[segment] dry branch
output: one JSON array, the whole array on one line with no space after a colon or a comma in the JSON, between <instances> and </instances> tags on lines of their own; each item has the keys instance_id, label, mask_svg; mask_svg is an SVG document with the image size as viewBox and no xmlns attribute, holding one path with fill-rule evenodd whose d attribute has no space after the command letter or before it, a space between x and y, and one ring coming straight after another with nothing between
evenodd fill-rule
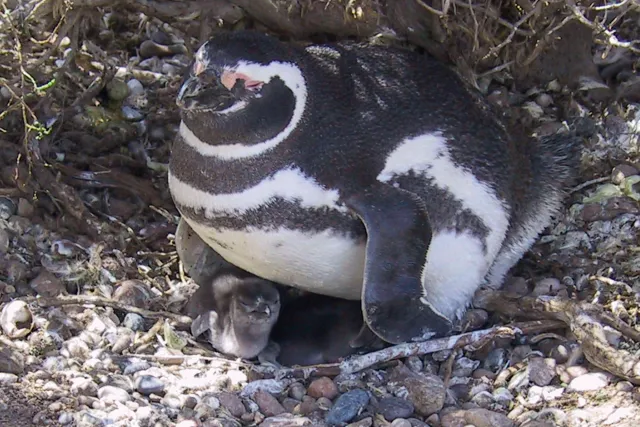
<instances>
[{"instance_id":1,"label":"dry branch","mask_svg":"<svg viewBox=\"0 0 640 427\"><path fill-rule=\"evenodd\" d=\"M473 303L478 307L504 314L508 316L541 319L553 319L565 322L579 342L586 358L593 364L598 367L635 384L640 384L640 358L625 350L614 348L607 340L604 326L609 326L616 329L629 339L640 342L640 333L624 322L604 312L602 308L589 303L557 297L530 297L516 298L503 292L489 291L482 291L477 294Z\"/></svg>"},{"instance_id":2,"label":"dry branch","mask_svg":"<svg viewBox=\"0 0 640 427\"><path fill-rule=\"evenodd\" d=\"M58 307L68 305L92 305L106 307L110 307L119 310L138 314L143 317L151 319L159 319L166 318L174 321L176 329L189 329L192 320L190 317L165 311L152 311L125 304L103 297L87 295L76 295L72 296L46 297L26 297L20 299L28 303L35 303L42 307Z\"/></svg>"}]
</instances>

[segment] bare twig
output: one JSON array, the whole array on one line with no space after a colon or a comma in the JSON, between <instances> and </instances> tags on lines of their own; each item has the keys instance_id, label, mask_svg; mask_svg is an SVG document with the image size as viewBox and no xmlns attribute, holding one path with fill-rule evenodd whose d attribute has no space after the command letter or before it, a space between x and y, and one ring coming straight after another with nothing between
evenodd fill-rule
<instances>
[{"instance_id":1,"label":"bare twig","mask_svg":"<svg viewBox=\"0 0 640 427\"><path fill-rule=\"evenodd\" d=\"M476 306L492 311L496 311L511 316L516 317L553 319L565 322L579 342L586 358L593 364L611 373L636 384L640 384L640 358L625 350L617 349L610 345L606 338L604 326L609 325L619 330L625 337L640 342L640 333L626 323L607 314L598 306L584 302L555 297L531 297L515 298L501 291L479 291L474 300Z\"/></svg>"},{"instance_id":2,"label":"bare twig","mask_svg":"<svg viewBox=\"0 0 640 427\"><path fill-rule=\"evenodd\" d=\"M86 295L74 295L72 296L61 296L48 298L46 297L29 297L21 298L21 300L30 303L35 303L42 307L56 307L68 305L92 305L112 308L124 311L138 314L143 317L151 319L158 319L167 318L175 322L176 328L183 329L188 329L191 324L191 318L186 316L164 311L152 311L125 304L109 299L103 297Z\"/></svg>"},{"instance_id":3,"label":"bare twig","mask_svg":"<svg viewBox=\"0 0 640 427\"><path fill-rule=\"evenodd\" d=\"M597 184L609 181L611 177L599 177L601 178L596 178L585 182L571 189L569 193L571 194L579 191L583 189L591 186Z\"/></svg>"}]
</instances>

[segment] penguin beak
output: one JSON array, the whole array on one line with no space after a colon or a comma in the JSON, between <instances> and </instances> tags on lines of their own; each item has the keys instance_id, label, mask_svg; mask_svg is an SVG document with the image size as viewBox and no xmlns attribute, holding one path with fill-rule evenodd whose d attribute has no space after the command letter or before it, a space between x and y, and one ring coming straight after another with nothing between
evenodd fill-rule
<instances>
[{"instance_id":1,"label":"penguin beak","mask_svg":"<svg viewBox=\"0 0 640 427\"><path fill-rule=\"evenodd\" d=\"M205 71L196 75L190 74L183 83L176 98L176 103L179 108L183 110L190 110L194 111L201 110L206 110L215 111L227 108L236 101L234 95L217 79L213 73L209 73Z\"/></svg>"}]
</instances>

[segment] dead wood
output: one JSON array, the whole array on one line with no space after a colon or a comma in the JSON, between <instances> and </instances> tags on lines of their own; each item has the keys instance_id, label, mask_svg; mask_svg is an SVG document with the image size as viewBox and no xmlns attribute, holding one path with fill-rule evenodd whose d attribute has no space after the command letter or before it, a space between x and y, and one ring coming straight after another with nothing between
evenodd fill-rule
<instances>
[{"instance_id":1,"label":"dead wood","mask_svg":"<svg viewBox=\"0 0 640 427\"><path fill-rule=\"evenodd\" d=\"M580 344L586 358L594 365L613 374L636 384L640 384L640 358L626 350L614 348L607 340L604 327L609 326L621 332L625 337L640 343L640 333L624 322L605 312L601 307L585 302L557 297L525 297L519 298L508 295L504 292L490 291L483 291L476 294L473 304L477 307L496 312L512 317L536 319L551 319L563 321L568 326Z\"/></svg>"}]
</instances>

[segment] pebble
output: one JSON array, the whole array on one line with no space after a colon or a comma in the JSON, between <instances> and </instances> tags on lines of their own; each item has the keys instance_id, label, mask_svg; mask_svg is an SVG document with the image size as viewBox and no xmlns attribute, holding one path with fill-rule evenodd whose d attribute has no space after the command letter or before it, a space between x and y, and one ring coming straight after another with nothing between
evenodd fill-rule
<instances>
[{"instance_id":1,"label":"pebble","mask_svg":"<svg viewBox=\"0 0 640 427\"><path fill-rule=\"evenodd\" d=\"M58 423L64 425L69 424L73 422L73 414L69 412L63 412L59 415L58 419Z\"/></svg>"},{"instance_id":2,"label":"pebble","mask_svg":"<svg viewBox=\"0 0 640 427\"><path fill-rule=\"evenodd\" d=\"M221 405L229 411L234 417L239 418L246 413L246 409L241 400L235 393L223 392L216 395Z\"/></svg>"},{"instance_id":3,"label":"pebble","mask_svg":"<svg viewBox=\"0 0 640 427\"><path fill-rule=\"evenodd\" d=\"M549 385L556 376L556 361L551 358L543 359L545 358L532 358L528 360L529 378L530 381L539 386L544 386Z\"/></svg>"},{"instance_id":4,"label":"pebble","mask_svg":"<svg viewBox=\"0 0 640 427\"><path fill-rule=\"evenodd\" d=\"M492 394L487 391L482 391L473 396L474 397L470 400L477 405L482 408L489 408L494 402L494 398Z\"/></svg>"},{"instance_id":5,"label":"pebble","mask_svg":"<svg viewBox=\"0 0 640 427\"><path fill-rule=\"evenodd\" d=\"M377 411L388 421L392 421L398 418L406 418L412 415L414 411L414 405L410 402L404 399L396 397L386 397L381 399L378 404Z\"/></svg>"},{"instance_id":6,"label":"pebble","mask_svg":"<svg viewBox=\"0 0 640 427\"><path fill-rule=\"evenodd\" d=\"M160 379L154 376L150 375L142 375L137 377L135 381L135 387L137 391L144 395L156 394L160 394L164 392L165 385Z\"/></svg>"},{"instance_id":7,"label":"pebble","mask_svg":"<svg viewBox=\"0 0 640 427\"><path fill-rule=\"evenodd\" d=\"M129 361L122 372L126 375L132 375L137 372L145 370L150 368L150 365L148 361L139 359L134 359Z\"/></svg>"},{"instance_id":8,"label":"pebble","mask_svg":"<svg viewBox=\"0 0 640 427\"><path fill-rule=\"evenodd\" d=\"M24 301L14 300L5 305L0 314L0 324L4 333L11 339L22 338L29 334L34 324L33 317L28 306Z\"/></svg>"},{"instance_id":9,"label":"pebble","mask_svg":"<svg viewBox=\"0 0 640 427\"><path fill-rule=\"evenodd\" d=\"M183 405L182 399L179 395L173 394L166 394L160 401L161 404L169 408L176 409L181 409Z\"/></svg>"},{"instance_id":10,"label":"pebble","mask_svg":"<svg viewBox=\"0 0 640 427\"><path fill-rule=\"evenodd\" d=\"M506 415L480 408L476 409L471 409L466 411L464 418L467 423L475 426L476 427L514 427L515 423L506 416Z\"/></svg>"},{"instance_id":11,"label":"pebble","mask_svg":"<svg viewBox=\"0 0 640 427\"><path fill-rule=\"evenodd\" d=\"M298 383L293 383L290 387L288 392L290 397L299 401L301 401L306 394L306 389L302 384Z\"/></svg>"},{"instance_id":12,"label":"pebble","mask_svg":"<svg viewBox=\"0 0 640 427\"><path fill-rule=\"evenodd\" d=\"M18 377L17 375L12 373L0 372L0 384L3 385L8 385L16 383L18 381Z\"/></svg>"},{"instance_id":13,"label":"pebble","mask_svg":"<svg viewBox=\"0 0 640 427\"><path fill-rule=\"evenodd\" d=\"M112 386L104 386L99 389L97 394L100 399L107 404L117 402L124 403L130 400L130 395L124 390L120 388Z\"/></svg>"},{"instance_id":14,"label":"pebble","mask_svg":"<svg viewBox=\"0 0 640 427\"><path fill-rule=\"evenodd\" d=\"M508 407L510 403L514 400L514 396L507 388L502 387L496 388L493 392L493 399L499 404L503 406Z\"/></svg>"},{"instance_id":15,"label":"pebble","mask_svg":"<svg viewBox=\"0 0 640 427\"><path fill-rule=\"evenodd\" d=\"M423 416L428 416L441 410L444 405L446 392L444 384L441 378L435 375L426 374L407 378L404 383L408 393L408 399L414 406L417 413Z\"/></svg>"},{"instance_id":16,"label":"pebble","mask_svg":"<svg viewBox=\"0 0 640 427\"><path fill-rule=\"evenodd\" d=\"M151 299L151 292L146 284L140 280L132 279L130 280L124 280L117 284L112 298L120 303L148 310Z\"/></svg>"},{"instance_id":17,"label":"pebble","mask_svg":"<svg viewBox=\"0 0 640 427\"><path fill-rule=\"evenodd\" d=\"M630 176L637 175L639 171L634 167L630 165L624 164L620 164L613 168L611 175L611 179L612 183L617 184L621 184L624 180L626 178Z\"/></svg>"},{"instance_id":18,"label":"pebble","mask_svg":"<svg viewBox=\"0 0 640 427\"><path fill-rule=\"evenodd\" d=\"M144 331L145 322L143 317L136 313L127 313L123 321L123 326L133 331Z\"/></svg>"},{"instance_id":19,"label":"pebble","mask_svg":"<svg viewBox=\"0 0 640 427\"><path fill-rule=\"evenodd\" d=\"M412 427L412 426L411 422L405 419L402 419L400 418L395 420L391 423L391 427Z\"/></svg>"},{"instance_id":20,"label":"pebble","mask_svg":"<svg viewBox=\"0 0 640 427\"><path fill-rule=\"evenodd\" d=\"M624 381L617 382L615 386L616 390L624 392L631 392L635 389L634 388L633 384L628 381Z\"/></svg>"},{"instance_id":21,"label":"pebble","mask_svg":"<svg viewBox=\"0 0 640 427\"><path fill-rule=\"evenodd\" d=\"M405 365L412 371L417 373L422 372L424 366L422 361L419 357L415 356L410 356L405 360Z\"/></svg>"},{"instance_id":22,"label":"pebble","mask_svg":"<svg viewBox=\"0 0 640 427\"><path fill-rule=\"evenodd\" d=\"M261 427L285 427L306 426L313 425L310 419L302 417L296 417L290 414L282 414L277 416L265 418L260 424ZM228 425L230 426L234 424L214 424L217 425Z\"/></svg>"},{"instance_id":23,"label":"pebble","mask_svg":"<svg viewBox=\"0 0 640 427\"><path fill-rule=\"evenodd\" d=\"M575 378L570 382L567 388L567 391L572 392L581 392L594 391L599 390L605 387L609 384L609 376L603 373L589 373L582 375Z\"/></svg>"},{"instance_id":24,"label":"pebble","mask_svg":"<svg viewBox=\"0 0 640 427\"><path fill-rule=\"evenodd\" d=\"M129 89L127 85L122 80L116 79L112 79L107 85L106 87L109 98L115 101L121 101L125 99L129 94Z\"/></svg>"},{"instance_id":25,"label":"pebble","mask_svg":"<svg viewBox=\"0 0 640 427\"><path fill-rule=\"evenodd\" d=\"M537 282L532 293L533 296L552 295L556 295L562 290L566 288L558 279L554 278L546 278Z\"/></svg>"},{"instance_id":26,"label":"pebble","mask_svg":"<svg viewBox=\"0 0 640 427\"><path fill-rule=\"evenodd\" d=\"M507 350L499 347L491 350L483 362L483 368L494 373L501 369L506 363L508 359Z\"/></svg>"},{"instance_id":27,"label":"pebble","mask_svg":"<svg viewBox=\"0 0 640 427\"><path fill-rule=\"evenodd\" d=\"M275 416L286 412L284 408L273 395L262 390L258 390L254 395L254 399L263 414L268 417Z\"/></svg>"},{"instance_id":28,"label":"pebble","mask_svg":"<svg viewBox=\"0 0 640 427\"><path fill-rule=\"evenodd\" d=\"M475 369L480 365L480 361L473 360L466 357L460 357L459 359L455 360L452 373L452 377L470 377Z\"/></svg>"},{"instance_id":29,"label":"pebble","mask_svg":"<svg viewBox=\"0 0 640 427\"><path fill-rule=\"evenodd\" d=\"M81 378L73 378L71 381L71 385L70 390L73 395L91 396L93 397L98 395L98 385L94 381L89 378L79 377Z\"/></svg>"},{"instance_id":30,"label":"pebble","mask_svg":"<svg viewBox=\"0 0 640 427\"><path fill-rule=\"evenodd\" d=\"M11 199L4 197L0 197L0 219L7 220L13 216L17 212L17 207L15 203Z\"/></svg>"},{"instance_id":31,"label":"pebble","mask_svg":"<svg viewBox=\"0 0 640 427\"><path fill-rule=\"evenodd\" d=\"M90 350L87 344L82 340L78 337L73 337L64 343L61 352L62 355L66 357L76 358L83 361L89 358L90 354Z\"/></svg>"},{"instance_id":32,"label":"pebble","mask_svg":"<svg viewBox=\"0 0 640 427\"><path fill-rule=\"evenodd\" d=\"M517 392L527 387L529 383L529 376L527 370L523 370L514 374L509 382L507 387L509 391L515 391Z\"/></svg>"},{"instance_id":33,"label":"pebble","mask_svg":"<svg viewBox=\"0 0 640 427\"><path fill-rule=\"evenodd\" d=\"M307 390L308 395L315 398L325 397L329 399L333 399L339 394L338 389L334 382L330 378L326 377L321 377L311 382Z\"/></svg>"},{"instance_id":34,"label":"pebble","mask_svg":"<svg viewBox=\"0 0 640 427\"><path fill-rule=\"evenodd\" d=\"M354 389L339 396L332 408L327 414L326 421L329 425L339 425L351 421L369 402L370 397L368 393L361 389Z\"/></svg>"},{"instance_id":35,"label":"pebble","mask_svg":"<svg viewBox=\"0 0 640 427\"><path fill-rule=\"evenodd\" d=\"M124 118L130 121L138 121L143 120L144 116L141 112L134 108L129 106L123 106L121 110L122 110L122 114Z\"/></svg>"},{"instance_id":36,"label":"pebble","mask_svg":"<svg viewBox=\"0 0 640 427\"><path fill-rule=\"evenodd\" d=\"M324 410L322 411L327 411L333 406L332 401L325 397L321 397L317 399L316 403L319 409Z\"/></svg>"},{"instance_id":37,"label":"pebble","mask_svg":"<svg viewBox=\"0 0 640 427\"><path fill-rule=\"evenodd\" d=\"M129 90L129 96L135 96L140 95L144 93L144 88L142 84L139 80L135 79L129 79L131 80L127 81L127 85Z\"/></svg>"},{"instance_id":38,"label":"pebble","mask_svg":"<svg viewBox=\"0 0 640 427\"><path fill-rule=\"evenodd\" d=\"M553 98L549 95L545 93L542 93L537 96L535 101L540 107L545 108L549 107L553 102Z\"/></svg>"}]
</instances>

